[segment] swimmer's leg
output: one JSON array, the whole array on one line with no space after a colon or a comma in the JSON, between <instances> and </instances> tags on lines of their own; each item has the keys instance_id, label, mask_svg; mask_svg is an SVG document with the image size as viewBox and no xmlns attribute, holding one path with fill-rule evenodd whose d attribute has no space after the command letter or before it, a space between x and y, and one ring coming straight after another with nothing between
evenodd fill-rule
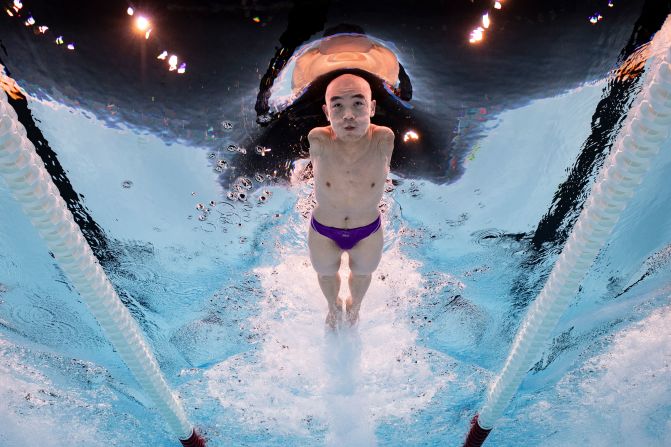
<instances>
[{"instance_id":1,"label":"swimmer's leg","mask_svg":"<svg viewBox=\"0 0 671 447\"><path fill-rule=\"evenodd\" d=\"M335 329L342 319L342 311L343 301L338 298L338 294L340 287L341 279L340 274L336 272L335 275L322 275L318 274L318 279L320 287L327 300L328 306L328 311L325 322L328 327Z\"/></svg>"},{"instance_id":2,"label":"swimmer's leg","mask_svg":"<svg viewBox=\"0 0 671 447\"><path fill-rule=\"evenodd\" d=\"M308 244L311 260L313 267L317 273L319 285L327 301L328 307L328 312L325 323L333 330L342 319L342 310L343 302L338 297L341 281L340 276L338 272L340 267L342 251L332 240L318 233L310 226L308 236Z\"/></svg>"},{"instance_id":3,"label":"swimmer's leg","mask_svg":"<svg viewBox=\"0 0 671 447\"><path fill-rule=\"evenodd\" d=\"M351 271L348 280L351 296L346 303L346 319L352 325L357 324L361 304L371 282L372 274L376 269L381 259L383 244L383 233L381 227L376 232L358 242L349 252L349 266Z\"/></svg>"}]
</instances>

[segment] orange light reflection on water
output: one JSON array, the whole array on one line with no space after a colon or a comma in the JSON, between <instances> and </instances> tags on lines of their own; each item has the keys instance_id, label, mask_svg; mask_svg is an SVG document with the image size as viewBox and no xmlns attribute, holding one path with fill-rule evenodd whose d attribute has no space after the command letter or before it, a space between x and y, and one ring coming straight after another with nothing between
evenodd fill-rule
<instances>
[{"instance_id":1,"label":"orange light reflection on water","mask_svg":"<svg viewBox=\"0 0 671 447\"><path fill-rule=\"evenodd\" d=\"M630 55L615 71L615 76L617 80L622 81L630 79L634 79L641 75L645 67L645 63L651 55L650 47L650 43L646 43Z\"/></svg>"},{"instance_id":2,"label":"orange light reflection on water","mask_svg":"<svg viewBox=\"0 0 671 447\"><path fill-rule=\"evenodd\" d=\"M14 100L25 99L26 95L25 94L18 85L14 79L4 74L4 69L0 64L0 88L5 91L8 96Z\"/></svg>"}]
</instances>

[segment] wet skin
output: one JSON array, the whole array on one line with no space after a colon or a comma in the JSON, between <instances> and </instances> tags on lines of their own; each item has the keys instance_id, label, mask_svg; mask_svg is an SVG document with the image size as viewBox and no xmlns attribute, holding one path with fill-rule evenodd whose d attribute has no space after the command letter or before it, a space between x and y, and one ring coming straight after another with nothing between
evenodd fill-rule
<instances>
[{"instance_id":1,"label":"wet skin","mask_svg":"<svg viewBox=\"0 0 671 447\"><path fill-rule=\"evenodd\" d=\"M310 157L314 167L316 207L313 214L316 220L326 226L348 229L368 225L379 217L378 206L383 192L393 148L393 132L388 128L371 124L370 120L375 112L375 101L371 99L370 87L364 79L352 75L344 75L331 82L326 90L326 104L322 107L331 125L313 129L308 136L310 144ZM381 260L383 240L382 228L357 243L352 249L348 250L350 273L348 280L351 296L343 300L338 295L340 284L339 269L343 250L332 240L318 233L310 226L308 240L311 261L318 275L319 284L326 298L329 309L326 321L328 327L335 328L341 318L343 305L345 305L346 319L352 325L357 322L361 303L370 284L372 275Z\"/></svg>"}]
</instances>

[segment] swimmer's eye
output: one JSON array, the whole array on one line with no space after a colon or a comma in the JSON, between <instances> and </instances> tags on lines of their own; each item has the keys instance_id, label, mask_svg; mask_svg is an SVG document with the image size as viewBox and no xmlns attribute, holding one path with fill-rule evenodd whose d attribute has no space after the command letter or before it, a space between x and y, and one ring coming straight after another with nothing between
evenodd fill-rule
<instances>
[{"instance_id":1,"label":"swimmer's eye","mask_svg":"<svg viewBox=\"0 0 671 447\"><path fill-rule=\"evenodd\" d=\"M362 106L365 104L361 101L356 101L355 104L357 106Z\"/></svg>"},{"instance_id":2,"label":"swimmer's eye","mask_svg":"<svg viewBox=\"0 0 671 447\"><path fill-rule=\"evenodd\" d=\"M334 103L336 104L332 104L332 108L336 108L341 107L341 104L339 103Z\"/></svg>"}]
</instances>

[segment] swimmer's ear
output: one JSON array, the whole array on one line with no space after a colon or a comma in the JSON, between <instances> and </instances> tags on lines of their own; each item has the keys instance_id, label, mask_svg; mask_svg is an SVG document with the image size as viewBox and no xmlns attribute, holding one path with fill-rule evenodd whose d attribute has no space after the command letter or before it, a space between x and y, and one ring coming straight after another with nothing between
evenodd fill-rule
<instances>
[{"instance_id":1,"label":"swimmer's ear","mask_svg":"<svg viewBox=\"0 0 671 447\"><path fill-rule=\"evenodd\" d=\"M322 109L328 121L330 122L329 114L328 113L328 109L326 105L324 105L326 104L322 105Z\"/></svg>"},{"instance_id":2,"label":"swimmer's ear","mask_svg":"<svg viewBox=\"0 0 671 447\"><path fill-rule=\"evenodd\" d=\"M371 102L371 111L370 115L372 118L375 114L376 108L376 102L377 101L373 100Z\"/></svg>"}]
</instances>

